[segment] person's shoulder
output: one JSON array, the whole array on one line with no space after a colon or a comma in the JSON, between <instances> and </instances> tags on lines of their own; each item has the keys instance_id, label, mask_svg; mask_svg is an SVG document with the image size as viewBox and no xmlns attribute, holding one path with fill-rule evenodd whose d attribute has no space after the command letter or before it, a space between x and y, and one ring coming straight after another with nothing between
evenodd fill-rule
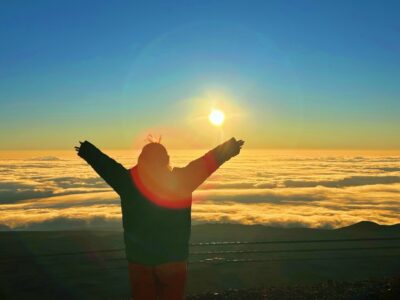
<instances>
[{"instance_id":1,"label":"person's shoulder","mask_svg":"<svg viewBox=\"0 0 400 300\"><path fill-rule=\"evenodd\" d=\"M128 169L122 166L122 172L120 174L120 180L122 180L121 183L125 184L123 185L131 186L133 182L134 183L132 171L133 168Z\"/></svg>"},{"instance_id":2,"label":"person's shoulder","mask_svg":"<svg viewBox=\"0 0 400 300\"><path fill-rule=\"evenodd\" d=\"M172 177L177 179L180 180L184 180L187 175L187 170L185 168L181 167L173 167L171 171Z\"/></svg>"},{"instance_id":3,"label":"person's shoulder","mask_svg":"<svg viewBox=\"0 0 400 300\"><path fill-rule=\"evenodd\" d=\"M172 174L174 174L178 175L184 173L184 168L180 167L173 167L171 171Z\"/></svg>"}]
</instances>

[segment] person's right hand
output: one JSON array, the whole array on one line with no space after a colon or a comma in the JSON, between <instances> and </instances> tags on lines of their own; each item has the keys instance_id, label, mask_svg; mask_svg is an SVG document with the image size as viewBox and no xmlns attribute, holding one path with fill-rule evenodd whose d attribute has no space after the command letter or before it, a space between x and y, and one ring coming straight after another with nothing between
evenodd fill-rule
<instances>
[{"instance_id":1,"label":"person's right hand","mask_svg":"<svg viewBox=\"0 0 400 300\"><path fill-rule=\"evenodd\" d=\"M232 138L223 144L223 146L224 152L228 159L235 156L239 154L242 146L243 146L244 142L243 140L236 140L233 136Z\"/></svg>"}]
</instances>

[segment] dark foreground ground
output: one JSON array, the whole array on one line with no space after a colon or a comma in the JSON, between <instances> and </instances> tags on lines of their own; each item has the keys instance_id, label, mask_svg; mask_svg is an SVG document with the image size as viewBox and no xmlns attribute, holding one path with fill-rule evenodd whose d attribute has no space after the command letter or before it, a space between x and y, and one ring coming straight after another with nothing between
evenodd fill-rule
<instances>
[{"instance_id":1,"label":"dark foreground ground","mask_svg":"<svg viewBox=\"0 0 400 300\"><path fill-rule=\"evenodd\" d=\"M186 300L251 300L256 300L260 299L267 300L314 300L318 299L323 300L359 300L364 299L391 300L400 299L400 277L394 277L375 280L368 280L349 282L329 281L311 285L297 285L278 287L270 287L254 289L243 289L241 290L233 289L221 292L213 292L189 296Z\"/></svg>"},{"instance_id":2,"label":"dark foreground ground","mask_svg":"<svg viewBox=\"0 0 400 300\"><path fill-rule=\"evenodd\" d=\"M187 292L191 299L400 299L396 283L400 277L400 226L381 226L367 221L345 228L334 230L296 228L288 229L227 224L212 224L193 226L189 260L189 270ZM0 232L0 299L129 299L129 285L127 263L124 254L123 235L121 231L37 231L13 232Z\"/></svg>"}]
</instances>

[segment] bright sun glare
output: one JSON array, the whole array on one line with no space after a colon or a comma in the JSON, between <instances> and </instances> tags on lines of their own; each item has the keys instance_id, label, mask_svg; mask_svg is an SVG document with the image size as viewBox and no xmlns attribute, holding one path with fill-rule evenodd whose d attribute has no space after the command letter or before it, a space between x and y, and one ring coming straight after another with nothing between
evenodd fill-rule
<instances>
[{"instance_id":1,"label":"bright sun glare","mask_svg":"<svg viewBox=\"0 0 400 300\"><path fill-rule=\"evenodd\" d=\"M223 124L225 117L224 113L222 111L215 109L213 109L210 114L209 116L209 120L213 125L217 126L221 126Z\"/></svg>"}]
</instances>

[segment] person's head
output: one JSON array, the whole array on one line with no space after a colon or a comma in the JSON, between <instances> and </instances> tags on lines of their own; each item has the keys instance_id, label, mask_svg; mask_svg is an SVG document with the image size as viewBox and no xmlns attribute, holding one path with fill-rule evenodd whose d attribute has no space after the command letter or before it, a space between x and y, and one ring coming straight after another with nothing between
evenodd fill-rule
<instances>
[{"instance_id":1,"label":"person's head","mask_svg":"<svg viewBox=\"0 0 400 300\"><path fill-rule=\"evenodd\" d=\"M148 170L152 170L169 169L169 156L165 147L161 143L157 142L150 142L144 146L138 159L138 165L143 168Z\"/></svg>"}]
</instances>

